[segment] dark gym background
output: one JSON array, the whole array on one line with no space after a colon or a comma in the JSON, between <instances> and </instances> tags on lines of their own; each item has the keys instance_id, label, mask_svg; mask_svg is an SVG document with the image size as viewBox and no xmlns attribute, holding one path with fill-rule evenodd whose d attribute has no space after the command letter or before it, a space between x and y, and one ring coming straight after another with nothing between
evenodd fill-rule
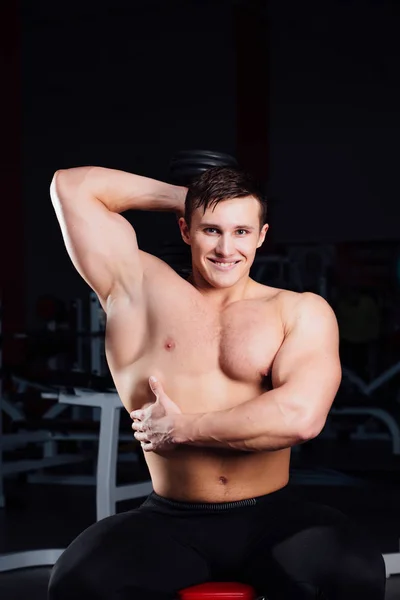
<instances>
[{"instance_id":1,"label":"dark gym background","mask_svg":"<svg viewBox=\"0 0 400 600\"><path fill-rule=\"evenodd\" d=\"M399 38L399 4L394 1L319 1L271 0L267 6L263 39L252 40L252 27L259 23L256 17L247 24L240 14L259 2L157 0L60 2L42 0L32 3L25 1L11 19L18 20L18 37L11 36L9 19L2 19L2 35L9 38L8 52L16 59L5 88L9 102L2 147L13 149L17 158L8 193L2 197L8 211L18 210L12 205L22 203L12 231L13 247L25 249L13 272L14 282L23 277L27 323L32 324L32 308L38 295L49 292L72 297L85 290L67 260L49 200L48 187L54 170L87 163L118 168L167 179L169 158L179 149L206 148L237 153L238 124L251 143L261 144L257 137L268 119L268 154L258 158L269 177L271 193L276 199L271 235L279 242L323 242L398 239L397 205L400 119ZM158 237L167 234L164 217L137 215L136 224L142 245L151 251ZM246 65L238 61L235 35L256 46ZM237 82L247 76L241 71L250 71L237 106ZM2 239L9 231L9 219L2 219ZM254 103L257 115L242 112L241 105L250 112ZM261 113L260 95L265 102Z\"/></svg>"},{"instance_id":2,"label":"dark gym background","mask_svg":"<svg viewBox=\"0 0 400 600\"><path fill-rule=\"evenodd\" d=\"M2 183L0 231L4 332L9 334L37 327L36 301L43 294L52 294L67 303L89 291L69 262L49 198L49 184L56 169L89 164L122 169L168 181L169 158L179 150L202 148L231 153L267 184L271 199L271 235L262 252L297 244L332 244L355 253L372 250L393 304L399 293L395 265L400 255L399 197L400 77L400 4L395 0L303 0L235 0L132 0L34 1L6 2L0 9L0 42L2 49L2 149L0 173ZM398 460L383 452L381 464L375 464L374 453L357 466L367 479L370 464L374 490L370 495L347 488L306 487L305 493L346 509L369 526L386 553L398 551L400 535ZM179 239L173 215L139 213L131 215L142 249L157 253L165 241ZM0 551L20 548L25 544L20 529L7 524L7 509L0 509ZM77 501L90 509L75 521L76 534L91 522L91 490L77 490ZM12 366L18 363L20 344L4 340L4 361ZM390 389L390 397L376 397L398 416L397 378ZM23 520L32 508L25 497L17 517ZM391 361L400 360L397 345L390 346ZM333 446L328 458L332 460L343 448ZM19 535L1 537L8 526ZM37 547L33 533L24 546ZM68 507L58 513L68 520ZM60 544L66 543L66 534L60 534Z\"/></svg>"}]
</instances>

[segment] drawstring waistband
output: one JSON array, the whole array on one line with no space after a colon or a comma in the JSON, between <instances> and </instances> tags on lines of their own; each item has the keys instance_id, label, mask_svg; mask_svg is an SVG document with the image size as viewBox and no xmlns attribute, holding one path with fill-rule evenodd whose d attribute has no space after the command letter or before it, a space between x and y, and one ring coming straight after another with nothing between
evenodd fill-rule
<instances>
[{"instance_id":1,"label":"drawstring waistband","mask_svg":"<svg viewBox=\"0 0 400 600\"><path fill-rule=\"evenodd\" d=\"M211 512L229 510L242 507L253 506L257 504L257 498L252 498L236 501L217 503L195 503L173 500L160 496L154 492L152 492L147 499L144 504L149 507L152 505L161 507L161 506L174 508L180 510L192 510L213 511Z\"/></svg>"}]
</instances>

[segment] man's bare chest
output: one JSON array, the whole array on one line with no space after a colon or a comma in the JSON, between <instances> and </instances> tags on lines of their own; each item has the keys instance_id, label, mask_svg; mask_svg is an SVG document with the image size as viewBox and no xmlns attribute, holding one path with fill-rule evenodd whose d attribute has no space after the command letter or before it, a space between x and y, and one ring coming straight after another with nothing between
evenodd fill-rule
<instances>
[{"instance_id":1,"label":"man's bare chest","mask_svg":"<svg viewBox=\"0 0 400 600\"><path fill-rule=\"evenodd\" d=\"M192 306L190 310L162 306L152 319L146 353L148 359L156 364L169 366L175 370L183 369L187 373L199 374L219 370L231 380L253 382L262 375L267 374L277 351L282 341L282 325L275 310L266 306L264 301L241 301L233 304L223 311L218 313L202 306Z\"/></svg>"}]
</instances>

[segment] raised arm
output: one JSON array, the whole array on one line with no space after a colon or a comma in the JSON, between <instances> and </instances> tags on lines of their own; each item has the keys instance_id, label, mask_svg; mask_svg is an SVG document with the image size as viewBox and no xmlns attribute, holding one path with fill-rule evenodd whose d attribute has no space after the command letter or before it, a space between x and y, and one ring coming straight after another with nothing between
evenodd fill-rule
<instances>
[{"instance_id":1,"label":"raised arm","mask_svg":"<svg viewBox=\"0 0 400 600\"><path fill-rule=\"evenodd\" d=\"M341 369L338 348L338 330L335 315L326 301L317 295L306 293L299 296L297 303L286 308L287 315L285 339L274 360L272 371L273 389L237 406L226 410L194 415L182 414L176 418L177 436L181 443L199 446L222 447L248 451L278 450L295 445L316 437L323 427L341 381Z\"/></svg>"},{"instance_id":2,"label":"raised arm","mask_svg":"<svg viewBox=\"0 0 400 600\"><path fill-rule=\"evenodd\" d=\"M104 308L109 297L124 294L134 297L140 294L143 270L135 232L130 224L120 213L130 209L140 210L177 211L183 206L186 189L152 179L116 170L94 167L81 167L56 172L51 183L50 194L61 229L67 251L74 265L83 278L97 294Z\"/></svg>"}]
</instances>

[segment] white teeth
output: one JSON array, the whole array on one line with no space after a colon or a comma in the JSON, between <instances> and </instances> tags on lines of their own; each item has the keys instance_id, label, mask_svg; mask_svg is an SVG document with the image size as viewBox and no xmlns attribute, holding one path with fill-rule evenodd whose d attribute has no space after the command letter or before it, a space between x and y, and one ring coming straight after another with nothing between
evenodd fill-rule
<instances>
[{"instance_id":1,"label":"white teeth","mask_svg":"<svg viewBox=\"0 0 400 600\"><path fill-rule=\"evenodd\" d=\"M224 268L228 268L235 264L236 261L227 263L223 263L215 261L213 261L215 264L219 266Z\"/></svg>"}]
</instances>

